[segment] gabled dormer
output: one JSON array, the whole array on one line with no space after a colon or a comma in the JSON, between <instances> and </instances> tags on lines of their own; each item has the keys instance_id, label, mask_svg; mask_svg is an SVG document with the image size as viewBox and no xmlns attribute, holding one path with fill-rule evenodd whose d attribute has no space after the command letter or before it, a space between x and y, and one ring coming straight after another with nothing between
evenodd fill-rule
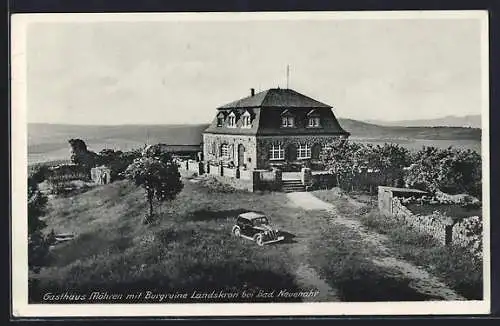
<instances>
[{"instance_id":1,"label":"gabled dormer","mask_svg":"<svg viewBox=\"0 0 500 326\"><path fill-rule=\"evenodd\" d=\"M321 127L321 118L320 114L317 109L312 109L306 114L307 122L306 127L311 128L317 128Z\"/></svg>"},{"instance_id":2,"label":"gabled dormer","mask_svg":"<svg viewBox=\"0 0 500 326\"><path fill-rule=\"evenodd\" d=\"M225 115L223 111L219 111L219 113L217 115L217 127L222 127L224 124L225 119Z\"/></svg>"},{"instance_id":3,"label":"gabled dormer","mask_svg":"<svg viewBox=\"0 0 500 326\"><path fill-rule=\"evenodd\" d=\"M236 128L237 117L234 111L231 111L227 117L227 127L230 128Z\"/></svg>"},{"instance_id":4,"label":"gabled dormer","mask_svg":"<svg viewBox=\"0 0 500 326\"><path fill-rule=\"evenodd\" d=\"M293 113L288 109L285 109L281 114L281 127L284 128L290 128L295 127L295 117Z\"/></svg>"},{"instance_id":5,"label":"gabled dormer","mask_svg":"<svg viewBox=\"0 0 500 326\"><path fill-rule=\"evenodd\" d=\"M252 124L251 123L251 115L249 111L247 110L245 110L241 117L241 127L244 128L251 128Z\"/></svg>"}]
</instances>

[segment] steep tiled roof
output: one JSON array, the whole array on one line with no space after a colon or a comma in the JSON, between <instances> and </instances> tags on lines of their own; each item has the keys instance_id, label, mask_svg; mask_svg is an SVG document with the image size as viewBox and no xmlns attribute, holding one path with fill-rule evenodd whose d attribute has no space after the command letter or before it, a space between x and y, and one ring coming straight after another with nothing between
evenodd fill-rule
<instances>
[{"instance_id":1,"label":"steep tiled roof","mask_svg":"<svg viewBox=\"0 0 500 326\"><path fill-rule=\"evenodd\" d=\"M293 107L308 108L332 108L329 105L322 103L291 89L285 89L273 88L258 93L227 104L220 107L217 109L242 108L269 107L276 107L289 108Z\"/></svg>"}]
</instances>

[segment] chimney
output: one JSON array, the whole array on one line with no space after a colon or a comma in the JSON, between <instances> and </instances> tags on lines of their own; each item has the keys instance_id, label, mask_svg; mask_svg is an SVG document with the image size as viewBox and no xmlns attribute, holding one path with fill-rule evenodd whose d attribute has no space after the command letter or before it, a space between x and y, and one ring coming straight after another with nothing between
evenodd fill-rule
<instances>
[{"instance_id":1,"label":"chimney","mask_svg":"<svg viewBox=\"0 0 500 326\"><path fill-rule=\"evenodd\" d=\"M251 93L251 96L254 96L255 94L255 89L253 88L250 89Z\"/></svg>"}]
</instances>

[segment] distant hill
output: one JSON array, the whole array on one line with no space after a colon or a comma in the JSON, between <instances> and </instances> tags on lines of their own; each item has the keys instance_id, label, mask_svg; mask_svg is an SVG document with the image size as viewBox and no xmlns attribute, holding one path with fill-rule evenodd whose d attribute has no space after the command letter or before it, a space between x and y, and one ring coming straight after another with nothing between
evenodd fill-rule
<instances>
[{"instance_id":1,"label":"distant hill","mask_svg":"<svg viewBox=\"0 0 500 326\"><path fill-rule=\"evenodd\" d=\"M207 128L209 124L183 125L128 125L106 126L83 125L41 124L28 124L28 155L29 163L42 162L52 160L67 160L70 156L68 140L72 138L79 138L85 141L90 150L97 152L105 148L125 150L140 148L146 143L164 143L174 145L193 145L202 143L202 131ZM458 144L467 144L467 148L480 148L481 130L472 128L446 127L415 127L383 126L350 119L338 119L343 128L351 133L351 138L358 141L376 143L395 142L419 147L423 144L447 146Z\"/></svg>"},{"instance_id":2,"label":"distant hill","mask_svg":"<svg viewBox=\"0 0 500 326\"><path fill-rule=\"evenodd\" d=\"M481 128L481 115L468 115L466 116L447 116L439 118L433 119L407 120L393 121L388 121L374 120L368 121L371 123L384 126L392 126L415 127L436 127L440 126L453 127L462 127Z\"/></svg>"},{"instance_id":3,"label":"distant hill","mask_svg":"<svg viewBox=\"0 0 500 326\"><path fill-rule=\"evenodd\" d=\"M440 140L458 140L462 139L467 140L475 140L480 141L481 137L481 129L475 128L451 127L415 127L393 126L383 126L350 119L338 119L341 126L346 130L351 132L351 136L356 137L386 139L417 139Z\"/></svg>"}]
</instances>

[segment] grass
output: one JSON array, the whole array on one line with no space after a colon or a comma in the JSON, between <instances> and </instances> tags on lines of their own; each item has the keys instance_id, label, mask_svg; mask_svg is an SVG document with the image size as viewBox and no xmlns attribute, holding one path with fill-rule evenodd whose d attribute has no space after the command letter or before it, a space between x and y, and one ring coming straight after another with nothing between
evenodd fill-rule
<instances>
[{"instance_id":1,"label":"grass","mask_svg":"<svg viewBox=\"0 0 500 326\"><path fill-rule=\"evenodd\" d=\"M340 213L357 217L362 224L370 230L387 236L390 242L385 244L400 257L422 267L438 277L460 294L469 299L479 300L483 297L482 261L475 261L466 249L458 247L446 247L439 244L432 237L418 233L404 224L394 219L379 214L375 198L360 194L354 195L355 201L344 201L344 205L339 205L339 198L348 198L350 197L335 190L320 190L313 192L315 196L325 201L335 203ZM358 207L352 207L357 203Z\"/></svg>"},{"instance_id":2,"label":"grass","mask_svg":"<svg viewBox=\"0 0 500 326\"><path fill-rule=\"evenodd\" d=\"M143 190L125 180L103 185L69 198L58 198L50 201L49 212L45 219L48 225L47 232L54 228L56 233L74 233L76 239L56 246L52 251L50 265L30 279L29 296L31 303L42 302L43 294L67 292L78 294L88 294L94 291L113 293L132 293L150 291L154 293L183 293L220 291L233 292L284 289L291 292L309 289L317 284L298 272L304 264L333 288L338 297L329 297L321 300L362 301L428 300L433 298L415 291L409 285L409 280L402 276L395 277L388 269L373 265L369 259L376 249L369 246L348 228L331 223L329 213L322 211L306 211L290 204L284 193L250 193L239 191L222 192L212 183L192 182L184 178L184 189L175 200L157 206L158 216L155 223L146 226L142 222L146 209ZM286 237L285 241L262 247L256 246L252 241L233 237L231 231L236 215L249 210L264 212ZM245 301L256 302L292 301L292 298L232 298L231 302ZM200 302L188 297L174 302ZM150 302L143 296L133 302ZM210 302L223 302L227 299L217 299Z\"/></svg>"},{"instance_id":3,"label":"grass","mask_svg":"<svg viewBox=\"0 0 500 326\"><path fill-rule=\"evenodd\" d=\"M237 193L226 193L226 201L220 201L220 194L203 187L186 182L185 188L178 198L159 207L161 213L157 224L145 226L141 222L146 209L141 188L137 189L126 181L120 181L94 189L72 198L60 198L53 201L50 207L51 212L46 219L50 228L57 227L56 232L72 232L77 234L76 240L59 245L53 250L51 265L41 271L30 289L30 299L34 302L39 302L44 292L56 292L65 289L78 293L88 293L96 290L112 292L143 290L165 292L181 291L186 292L219 290L234 291L246 288L269 290L275 288L298 289L285 260L274 259L276 253L232 237L230 231L237 213L248 210L262 209L271 215L278 213L282 202L282 194L267 196L265 202L260 195L248 194L244 197Z\"/></svg>"},{"instance_id":4,"label":"grass","mask_svg":"<svg viewBox=\"0 0 500 326\"><path fill-rule=\"evenodd\" d=\"M333 223L328 223L318 231L318 236L311 242L310 261L316 263L322 276L329 282L332 287L338 289L341 300L351 302L396 301L413 301L436 300L440 299L430 295L420 293L409 286L411 280L403 276L394 277L394 270L388 270L372 263L369 259L377 253L377 249L363 241L358 233L351 228Z\"/></svg>"}]
</instances>

